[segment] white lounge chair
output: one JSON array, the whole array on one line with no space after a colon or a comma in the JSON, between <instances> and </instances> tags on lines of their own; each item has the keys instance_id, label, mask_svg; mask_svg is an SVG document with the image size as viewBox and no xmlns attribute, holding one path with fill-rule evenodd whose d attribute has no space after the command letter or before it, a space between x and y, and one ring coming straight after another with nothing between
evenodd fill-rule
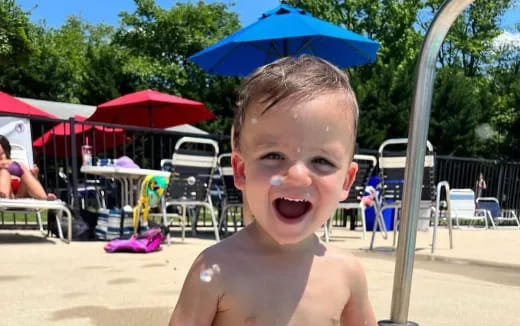
<instances>
[{"instance_id":1,"label":"white lounge chair","mask_svg":"<svg viewBox=\"0 0 520 326\"><path fill-rule=\"evenodd\" d=\"M520 223L516 214L514 210L510 209L501 209L498 199L493 197L481 197L477 199L477 208L480 210L484 210L487 212L488 216L493 222L497 226L503 223L511 224L516 225L517 228L520 229Z\"/></svg>"},{"instance_id":2,"label":"white lounge chair","mask_svg":"<svg viewBox=\"0 0 520 326\"><path fill-rule=\"evenodd\" d=\"M60 239L66 242L70 242L72 238L72 215L65 202L58 200L51 201L45 200L39 200L28 198L20 198L14 199L0 198L0 211L8 211L11 213L27 213L25 212L35 213L37 218L39 228L43 235L47 236L48 233L44 231L41 215L41 211L48 210L55 210L59 213L55 215ZM28 164L27 152L24 147L18 144L11 144L11 159L26 165ZM63 213L67 214L68 227L67 240L64 238L60 220Z\"/></svg>"},{"instance_id":3,"label":"white lounge chair","mask_svg":"<svg viewBox=\"0 0 520 326\"><path fill-rule=\"evenodd\" d=\"M47 232L43 229L43 225L41 215L41 211L46 210L55 210L59 212L56 215L56 220L60 239L68 243L72 240L72 214L66 205L66 203L60 200L49 201L45 200L38 200L29 198L17 199L12 199L0 198L0 211L8 211L12 213L25 212L35 212L37 219L39 228L43 235L47 237ZM61 218L60 217L64 212L67 216L67 239L64 238L62 227L60 222Z\"/></svg>"},{"instance_id":4,"label":"white lounge chair","mask_svg":"<svg viewBox=\"0 0 520 326\"><path fill-rule=\"evenodd\" d=\"M383 212L387 209L393 209L393 246L396 246L398 230L400 221L399 216L399 211L402 205L402 199L406 162L406 150L408 143L408 138L397 138L386 140L381 144L378 151L379 155L378 161L381 177L381 206L377 214L373 231L370 248L372 249L377 229L379 226L384 231L384 216ZM418 230L428 230L435 196L434 169L435 158L432 144L427 140L426 148L422 186L417 227Z\"/></svg>"},{"instance_id":5,"label":"white lounge chair","mask_svg":"<svg viewBox=\"0 0 520 326\"><path fill-rule=\"evenodd\" d=\"M476 208L475 199L475 192L471 189L451 189L449 193L450 203L450 210L451 216L455 221L456 226L460 229L460 221L468 221L470 227L472 222L483 222L483 227L480 229L488 229L488 218L493 228L495 228L494 222L491 216L486 210Z\"/></svg>"},{"instance_id":6,"label":"white lounge chair","mask_svg":"<svg viewBox=\"0 0 520 326\"><path fill-rule=\"evenodd\" d=\"M220 241L219 228L215 211L212 203L210 190L212 178L217 165L217 158L219 151L217 142L211 139L205 138L183 137L176 143L174 153L171 160L161 160L161 167L171 166L173 169L169 184L164 196L162 198L162 214L163 226L167 228L171 225L173 219L179 219L182 230L182 238L184 241L185 233L185 225L187 221L187 213L188 208L204 207L208 209L211 216L216 240ZM171 206L180 208L181 214L167 213L167 208ZM192 233L196 232L197 214L193 214L191 222L192 228ZM170 236L168 231L167 240L169 244Z\"/></svg>"}]
</instances>

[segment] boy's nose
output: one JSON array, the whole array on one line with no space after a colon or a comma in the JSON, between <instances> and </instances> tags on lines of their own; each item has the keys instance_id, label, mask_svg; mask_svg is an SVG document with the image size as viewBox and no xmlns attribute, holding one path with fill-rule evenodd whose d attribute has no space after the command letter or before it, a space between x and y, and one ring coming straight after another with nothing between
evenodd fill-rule
<instances>
[{"instance_id":1,"label":"boy's nose","mask_svg":"<svg viewBox=\"0 0 520 326\"><path fill-rule=\"evenodd\" d=\"M296 162L290 166L287 172L287 175L285 179L285 183L294 186L309 186L312 182L310 172L303 162Z\"/></svg>"}]
</instances>

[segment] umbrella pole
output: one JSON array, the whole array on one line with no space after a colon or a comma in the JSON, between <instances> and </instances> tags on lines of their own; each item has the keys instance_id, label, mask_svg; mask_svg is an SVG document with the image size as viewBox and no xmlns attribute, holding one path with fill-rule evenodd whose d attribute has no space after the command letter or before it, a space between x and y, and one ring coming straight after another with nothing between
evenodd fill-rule
<instances>
[{"instance_id":1,"label":"umbrella pole","mask_svg":"<svg viewBox=\"0 0 520 326\"><path fill-rule=\"evenodd\" d=\"M391 309L391 320L379 321L379 326L419 325L408 320L412 276L416 241L417 225L417 220L423 176L425 153L435 73L435 65L442 42L452 24L458 16L473 0L447 0L442 5L439 11L434 18L425 38L419 59L416 72L416 82L412 110L410 115L409 136L405 173L405 181L403 194L402 211L396 258Z\"/></svg>"},{"instance_id":2,"label":"umbrella pole","mask_svg":"<svg viewBox=\"0 0 520 326\"><path fill-rule=\"evenodd\" d=\"M78 188L78 170L77 157L77 147L75 131L75 120L71 117L69 120L70 131L71 137L70 136L71 142L71 152L72 178L72 191L74 200L74 204L73 209L76 214L80 207L79 203ZM67 148L67 146L64 147ZM69 235L70 237L70 232Z\"/></svg>"}]
</instances>

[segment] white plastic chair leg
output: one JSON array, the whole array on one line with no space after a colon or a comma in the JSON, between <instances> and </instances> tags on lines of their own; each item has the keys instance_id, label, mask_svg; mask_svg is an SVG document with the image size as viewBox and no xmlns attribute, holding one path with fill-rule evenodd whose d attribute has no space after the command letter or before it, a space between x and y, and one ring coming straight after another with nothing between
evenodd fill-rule
<instances>
[{"instance_id":1,"label":"white plastic chair leg","mask_svg":"<svg viewBox=\"0 0 520 326\"><path fill-rule=\"evenodd\" d=\"M330 239L329 230L329 226L328 228L329 220L331 219L327 220L323 226L324 228L324 234L325 242L328 243L329 243Z\"/></svg>"},{"instance_id":2,"label":"white plastic chair leg","mask_svg":"<svg viewBox=\"0 0 520 326\"><path fill-rule=\"evenodd\" d=\"M363 231L362 239L365 240L366 238L366 219L365 214L364 207L361 207L360 210L361 214L361 219Z\"/></svg>"},{"instance_id":3,"label":"white plastic chair leg","mask_svg":"<svg viewBox=\"0 0 520 326\"><path fill-rule=\"evenodd\" d=\"M181 228L181 236L183 243L185 239L185 230L187 218L186 217L187 209L185 205L182 205Z\"/></svg>"},{"instance_id":4,"label":"white plastic chair leg","mask_svg":"<svg viewBox=\"0 0 520 326\"><path fill-rule=\"evenodd\" d=\"M215 214L210 194L208 194L207 199L208 203L205 204L205 205L210 211L211 216L214 230L215 236L216 241L218 242L220 241L219 228L219 224L216 218L216 214Z\"/></svg>"},{"instance_id":5,"label":"white plastic chair leg","mask_svg":"<svg viewBox=\"0 0 520 326\"><path fill-rule=\"evenodd\" d=\"M227 205L224 205L221 212L218 223L218 228L219 230L222 229L222 226L224 222L226 222L224 228L225 226L226 234L227 232L227 221L224 219L227 219L227 212L228 208Z\"/></svg>"},{"instance_id":6,"label":"white plastic chair leg","mask_svg":"<svg viewBox=\"0 0 520 326\"><path fill-rule=\"evenodd\" d=\"M62 211L59 211L59 213L55 215L57 225L58 229L59 238L64 241L64 237L63 235L62 228L60 220L62 215Z\"/></svg>"},{"instance_id":7,"label":"white plastic chair leg","mask_svg":"<svg viewBox=\"0 0 520 326\"><path fill-rule=\"evenodd\" d=\"M41 215L41 211L39 210L37 210L36 213L37 220L39 225L39 228L42 234L45 235L46 235L46 233L43 228L43 225Z\"/></svg>"}]
</instances>

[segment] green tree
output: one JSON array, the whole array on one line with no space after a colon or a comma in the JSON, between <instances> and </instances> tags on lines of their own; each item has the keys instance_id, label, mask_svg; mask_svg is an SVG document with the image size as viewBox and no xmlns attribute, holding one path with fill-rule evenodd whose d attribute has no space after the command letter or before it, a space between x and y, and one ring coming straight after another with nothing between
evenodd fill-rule
<instances>
[{"instance_id":1,"label":"green tree","mask_svg":"<svg viewBox=\"0 0 520 326\"><path fill-rule=\"evenodd\" d=\"M44 25L30 25L28 30L32 45L36 50L24 63L5 67L0 77L0 87L15 95L43 99L75 103L91 104L95 105L119 95L123 92L130 89L130 83L122 72L122 64L125 60L125 56L119 52L119 48L111 46L114 28L106 25L93 25L87 24L73 16L68 18L65 24L58 29L48 28Z\"/></svg>"},{"instance_id":2,"label":"green tree","mask_svg":"<svg viewBox=\"0 0 520 326\"><path fill-rule=\"evenodd\" d=\"M494 143L477 137L476 129L490 121L497 131L505 127L511 130L518 122L517 115L511 112L518 112L518 102L514 102L513 90L505 90L503 83L497 83L488 72L488 67L493 66L496 59L492 54L493 40L501 32L499 27L500 19L512 2L508 0L485 0L475 2L456 20L442 46L438 61L439 71L435 85L429 136L438 153L464 155L498 155L497 150L490 151L490 145L508 157L510 149L505 143L517 141L508 130L495 137ZM375 149L385 138L404 137L408 134L408 124L414 81L416 63L425 33L443 0L422 1L418 0L386 1L354 0L350 1L328 0L292 0L291 4L307 10L316 16L367 36L380 42L381 46L375 63L348 69L360 104L360 126L358 138L359 147ZM516 78L511 65L496 73L504 78ZM503 95L499 92L493 92L492 87L500 88ZM514 88L516 84L512 82L507 85ZM451 139L457 139L456 144Z\"/></svg>"},{"instance_id":3,"label":"green tree","mask_svg":"<svg viewBox=\"0 0 520 326\"><path fill-rule=\"evenodd\" d=\"M14 0L0 0L0 66L6 66L10 64L16 64L21 62L34 53L34 49L28 34L28 32L30 25L28 18L28 13L23 11L15 2Z\"/></svg>"},{"instance_id":4,"label":"green tree","mask_svg":"<svg viewBox=\"0 0 520 326\"><path fill-rule=\"evenodd\" d=\"M489 146L504 157L517 160L520 158L520 124L520 45L511 42L505 43L496 42L494 55L496 59L489 69L490 93L494 94L493 101L487 109L490 113L491 118L489 122L495 131L492 139L488 142ZM520 26L517 26L517 33L520 32Z\"/></svg>"},{"instance_id":5,"label":"green tree","mask_svg":"<svg viewBox=\"0 0 520 326\"><path fill-rule=\"evenodd\" d=\"M512 0L483 0L474 2L460 15L452 26L441 48L439 59L440 66L464 67L464 73L468 76L475 76L482 73L488 63L489 65L493 57L491 53L493 46L493 41L501 32L500 25L500 19L508 8L511 6ZM438 11L444 0L428 0L424 10L433 15ZM426 21L429 26L430 22Z\"/></svg>"},{"instance_id":6,"label":"green tree","mask_svg":"<svg viewBox=\"0 0 520 326\"><path fill-rule=\"evenodd\" d=\"M391 1L381 1L359 0L348 1L330 0L326 1L316 0L287 1L310 12L315 16L371 38L379 42L381 46L375 63L348 69L355 90L357 94L360 107L360 121L357 141L360 147L374 149L378 147L384 139L394 137L405 137L408 130L408 113L410 108L415 64L422 38L418 30L414 27L416 23L416 18L421 8L421 1L417 0Z\"/></svg>"},{"instance_id":7,"label":"green tree","mask_svg":"<svg viewBox=\"0 0 520 326\"><path fill-rule=\"evenodd\" d=\"M470 153L477 153L479 149L479 143L476 134L476 130L480 123L487 107L486 103L489 99L488 94L480 92L480 89L484 89L488 82L485 78L470 77L465 75L463 69L459 69L458 73L454 68L441 68L437 74L432 103L432 111L430 123L430 136L429 138L432 144L442 144L442 155L449 155L464 156Z\"/></svg>"},{"instance_id":8,"label":"green tree","mask_svg":"<svg viewBox=\"0 0 520 326\"><path fill-rule=\"evenodd\" d=\"M440 153L470 156L478 156L490 158L511 157L506 153L501 153L501 149L509 133L507 129L501 129L505 126L497 123L503 112L507 112L511 107L505 108L501 106L503 95L498 91L493 91L493 87L498 87L490 68L496 66L498 57L494 55L494 41L501 32L499 27L500 19L512 2L508 0L484 0L473 2L459 17L452 26L441 48L438 61L440 68L437 78L432 107L432 123L430 127L430 139L436 139ZM433 13L437 11L442 1L438 0L427 1L426 10ZM490 138L475 132L489 126L500 132L492 134Z\"/></svg>"},{"instance_id":9,"label":"green tree","mask_svg":"<svg viewBox=\"0 0 520 326\"><path fill-rule=\"evenodd\" d=\"M228 135L235 98L235 91L239 81L235 78L208 75L193 63L189 61L188 57L240 28L237 14L230 12L227 5L220 3L177 3L169 10L161 8L152 0L135 0L136 10L132 13L124 12L120 14L122 21L114 39L114 44L128 55L128 59L123 65L123 71L136 83L132 86L136 89L151 88L204 102L220 119L203 123L204 128L215 133L223 132Z\"/></svg>"}]
</instances>

